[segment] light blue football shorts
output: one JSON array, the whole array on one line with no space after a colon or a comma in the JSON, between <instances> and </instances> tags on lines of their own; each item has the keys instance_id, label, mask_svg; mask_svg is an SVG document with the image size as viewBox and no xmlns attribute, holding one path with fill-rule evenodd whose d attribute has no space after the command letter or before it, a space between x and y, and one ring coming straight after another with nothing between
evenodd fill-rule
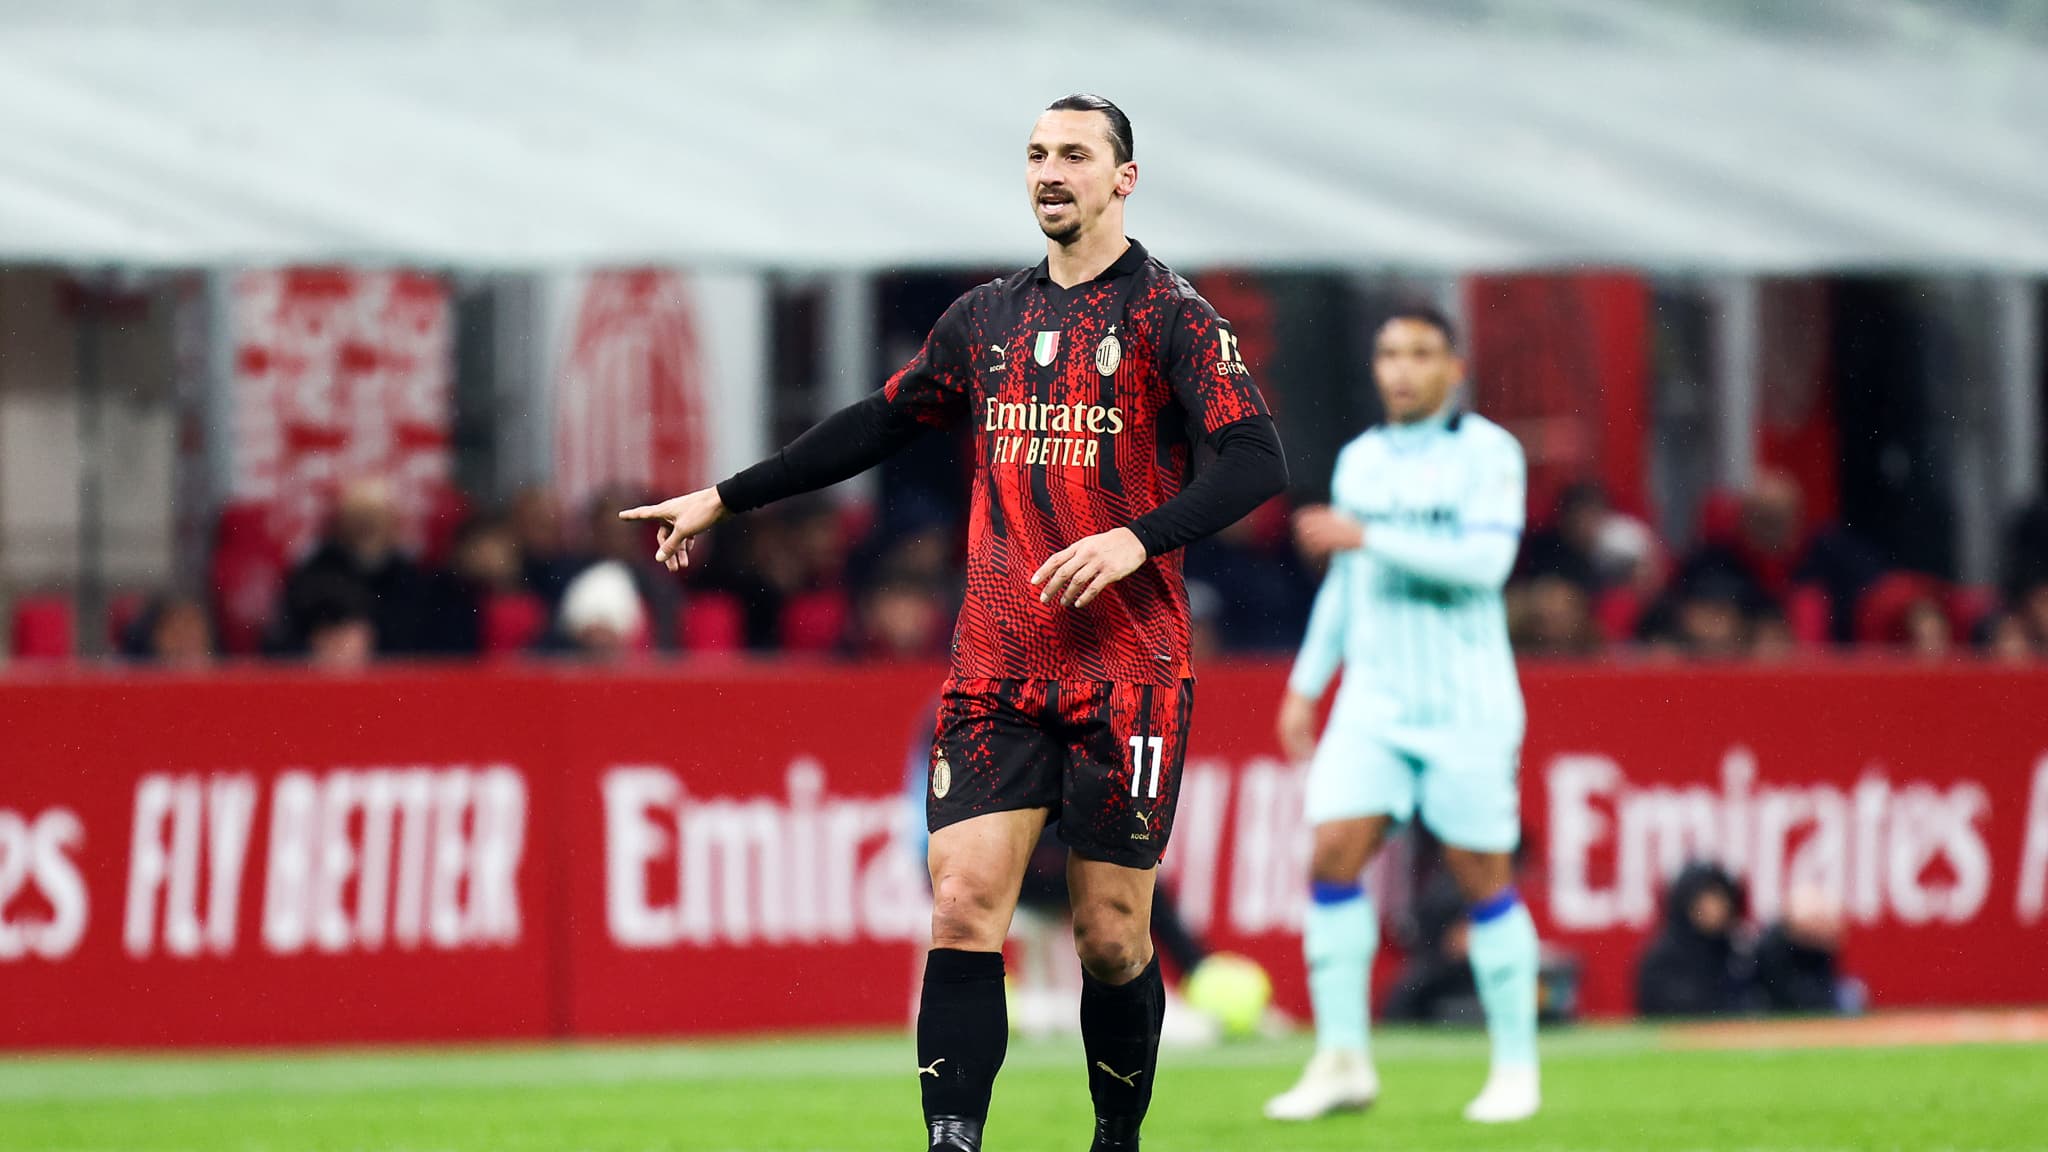
<instances>
[{"instance_id":1,"label":"light blue football shorts","mask_svg":"<svg viewBox=\"0 0 2048 1152\"><path fill-rule=\"evenodd\" d=\"M1305 791L1307 816L1311 825L1383 814L1405 823L1418 813L1434 835L1450 846L1481 852L1512 852L1520 836L1519 773L1521 734L1518 728L1486 729L1400 726L1343 706L1341 700L1318 744L1308 772Z\"/></svg>"}]
</instances>

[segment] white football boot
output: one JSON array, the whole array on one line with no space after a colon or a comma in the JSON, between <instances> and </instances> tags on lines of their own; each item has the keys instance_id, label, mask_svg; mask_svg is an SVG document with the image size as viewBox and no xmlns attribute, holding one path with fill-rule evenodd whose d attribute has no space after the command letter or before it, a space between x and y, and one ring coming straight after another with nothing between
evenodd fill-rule
<instances>
[{"instance_id":1,"label":"white football boot","mask_svg":"<svg viewBox=\"0 0 2048 1152\"><path fill-rule=\"evenodd\" d=\"M1268 1119L1287 1121L1309 1121L1337 1112L1361 1110L1374 1104L1379 1092L1379 1084L1375 1068L1363 1052L1344 1049L1320 1050L1312 1057L1298 1082L1286 1092L1269 1100L1263 1110Z\"/></svg>"},{"instance_id":2,"label":"white football boot","mask_svg":"<svg viewBox=\"0 0 2048 1152\"><path fill-rule=\"evenodd\" d=\"M1525 1120L1535 1115L1540 1107L1539 1079L1536 1066L1494 1067L1481 1093L1465 1108L1463 1115L1466 1120L1478 1123L1505 1123Z\"/></svg>"}]
</instances>

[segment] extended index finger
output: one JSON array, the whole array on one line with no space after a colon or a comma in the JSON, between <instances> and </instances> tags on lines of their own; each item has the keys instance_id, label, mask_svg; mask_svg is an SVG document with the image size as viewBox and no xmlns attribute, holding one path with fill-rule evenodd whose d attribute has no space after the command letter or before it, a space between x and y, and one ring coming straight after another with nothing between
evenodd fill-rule
<instances>
[{"instance_id":1,"label":"extended index finger","mask_svg":"<svg viewBox=\"0 0 2048 1152\"><path fill-rule=\"evenodd\" d=\"M659 506L641 506L622 511L618 515L623 520L660 520L668 518Z\"/></svg>"},{"instance_id":2,"label":"extended index finger","mask_svg":"<svg viewBox=\"0 0 2048 1152\"><path fill-rule=\"evenodd\" d=\"M1050 556L1034 574L1029 581L1033 586L1041 583L1053 572L1073 556L1075 546L1070 546Z\"/></svg>"}]
</instances>

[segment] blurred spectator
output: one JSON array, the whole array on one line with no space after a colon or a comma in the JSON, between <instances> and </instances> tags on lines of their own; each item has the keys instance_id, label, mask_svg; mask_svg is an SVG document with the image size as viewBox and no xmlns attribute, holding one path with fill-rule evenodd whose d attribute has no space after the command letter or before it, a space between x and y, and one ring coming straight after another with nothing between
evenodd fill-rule
<instances>
[{"instance_id":1,"label":"blurred spectator","mask_svg":"<svg viewBox=\"0 0 2048 1152\"><path fill-rule=\"evenodd\" d=\"M2004 568L2009 593L2017 603L2021 590L2048 584L2048 498L2041 498L2019 512L2008 527Z\"/></svg>"},{"instance_id":2,"label":"blurred spectator","mask_svg":"<svg viewBox=\"0 0 2048 1152\"><path fill-rule=\"evenodd\" d=\"M1599 484L1582 480L1565 487L1551 516L1525 538L1517 560L1516 580L1529 581L1545 576L1559 577L1578 586L1594 599L1614 588L1627 587L1654 592L1659 549L1653 532L1646 523L1614 510Z\"/></svg>"},{"instance_id":3,"label":"blurred spectator","mask_svg":"<svg viewBox=\"0 0 2048 1152\"><path fill-rule=\"evenodd\" d=\"M328 533L319 546L287 577L279 642L287 651L310 651L317 597L332 596L341 584L352 585L370 620L379 653L408 653L419 649L426 605L426 579L416 564L398 550L398 516L388 485L378 480L362 480L348 486L342 493Z\"/></svg>"},{"instance_id":4,"label":"blurred spectator","mask_svg":"<svg viewBox=\"0 0 2048 1152\"><path fill-rule=\"evenodd\" d=\"M1784 606L1796 585L1811 585L1825 590L1831 607L1831 634L1838 643L1852 640L1855 604L1867 587L1881 574L1882 567L1873 552L1845 529L1831 525L1812 527L1804 524L1801 492L1795 479L1782 471L1764 470L1741 498L1733 538L1722 538L1721 526L1710 526L1705 543L1693 560L1732 564L1751 584L1750 596Z\"/></svg>"},{"instance_id":5,"label":"blurred spectator","mask_svg":"<svg viewBox=\"0 0 2048 1152\"><path fill-rule=\"evenodd\" d=\"M1798 646L1797 639L1785 613L1773 605L1764 605L1752 615L1749 627L1748 653L1751 659L1761 663L1780 663L1796 655Z\"/></svg>"},{"instance_id":6,"label":"blurred spectator","mask_svg":"<svg viewBox=\"0 0 2048 1152\"><path fill-rule=\"evenodd\" d=\"M378 638L369 596L362 583L344 572L322 571L310 573L298 583L300 623L303 628L304 653L314 667L331 671L357 671L369 666L377 650Z\"/></svg>"},{"instance_id":7,"label":"blurred spectator","mask_svg":"<svg viewBox=\"0 0 2048 1152\"><path fill-rule=\"evenodd\" d=\"M2015 607L2037 650L2048 649L2048 574L2043 578L2024 589Z\"/></svg>"},{"instance_id":8,"label":"blurred spectator","mask_svg":"<svg viewBox=\"0 0 2048 1152\"><path fill-rule=\"evenodd\" d=\"M1306 609L1316 589L1282 536L1271 545L1260 542L1261 521L1256 513L1185 549L1183 570L1188 582L1201 582L1216 594L1214 628L1223 648L1232 651L1285 651L1299 644L1306 621Z\"/></svg>"},{"instance_id":9,"label":"blurred spectator","mask_svg":"<svg viewBox=\"0 0 2048 1152\"><path fill-rule=\"evenodd\" d=\"M212 627L205 606L194 598L171 596L154 599L126 628L121 639L121 649L124 655L171 669L190 670L210 667L215 661L215 645Z\"/></svg>"},{"instance_id":10,"label":"blurred spectator","mask_svg":"<svg viewBox=\"0 0 2048 1152\"><path fill-rule=\"evenodd\" d=\"M953 529L950 524L938 523L923 526L890 542L882 558L880 567L899 576L926 581L938 586L961 584L962 575L955 561L956 550L953 539Z\"/></svg>"},{"instance_id":11,"label":"blurred spectator","mask_svg":"<svg viewBox=\"0 0 2048 1152\"><path fill-rule=\"evenodd\" d=\"M1664 553L1651 527L1644 521L1610 510L1602 522L1595 544L1595 564L1604 590L1626 589L1645 594L1653 594L1664 579Z\"/></svg>"},{"instance_id":12,"label":"blurred spectator","mask_svg":"<svg viewBox=\"0 0 2048 1152\"><path fill-rule=\"evenodd\" d=\"M2021 665L2033 662L2037 657L2037 650L2024 620L2012 612L1998 611L1985 618L1979 625L1978 644L1985 655L1993 661L2004 664Z\"/></svg>"},{"instance_id":13,"label":"blurred spectator","mask_svg":"<svg viewBox=\"0 0 2048 1152\"><path fill-rule=\"evenodd\" d=\"M1190 659L1198 666L1222 653L1224 644L1218 623L1221 607L1221 597L1212 586L1198 579L1189 579L1186 584L1190 621Z\"/></svg>"},{"instance_id":14,"label":"blurred spectator","mask_svg":"<svg viewBox=\"0 0 2048 1152\"><path fill-rule=\"evenodd\" d=\"M516 593L522 589L521 561L517 540L509 525L492 517L474 516L457 529L452 544L451 567L429 575L421 641L422 652L454 655L474 655L482 652L485 609L491 597Z\"/></svg>"},{"instance_id":15,"label":"blurred spectator","mask_svg":"<svg viewBox=\"0 0 2048 1152\"><path fill-rule=\"evenodd\" d=\"M1732 659L1744 654L1750 642L1750 617L1770 607L1756 602L1754 589L1739 570L1724 557L1710 555L1694 558L1665 597L1646 614L1639 628L1639 638L1656 649L1696 659Z\"/></svg>"},{"instance_id":16,"label":"blurred spectator","mask_svg":"<svg viewBox=\"0 0 2048 1152\"><path fill-rule=\"evenodd\" d=\"M648 614L649 636L654 645L668 651L679 647L678 628L682 597L681 577L653 559L655 533L644 525L620 520L619 511L649 502L645 494L615 487L595 494L587 508L586 525L588 553L575 570L578 574L592 565L608 562L619 564L629 575ZM692 565L706 558L693 546Z\"/></svg>"},{"instance_id":17,"label":"blurred spectator","mask_svg":"<svg viewBox=\"0 0 2048 1152\"><path fill-rule=\"evenodd\" d=\"M570 579L586 564L569 554L562 529L558 504L551 492L538 486L521 489L511 504L510 519L520 558L522 581L526 588L543 598L551 611L557 607Z\"/></svg>"},{"instance_id":18,"label":"blurred spectator","mask_svg":"<svg viewBox=\"0 0 2048 1152\"><path fill-rule=\"evenodd\" d=\"M554 650L606 661L619 661L643 645L647 637L648 616L630 572L619 562L607 560L591 565L570 582L564 593L557 619L557 629L551 645Z\"/></svg>"},{"instance_id":19,"label":"blurred spectator","mask_svg":"<svg viewBox=\"0 0 2048 1152\"><path fill-rule=\"evenodd\" d=\"M1638 964L1636 1010L1644 1016L1675 1015L1704 1016L1742 1011L1747 1001L1746 980L1736 935L1744 914L1744 893L1734 878L1718 865L1701 862L1686 866L1665 892L1663 927Z\"/></svg>"},{"instance_id":20,"label":"blurred spectator","mask_svg":"<svg viewBox=\"0 0 2048 1152\"><path fill-rule=\"evenodd\" d=\"M1511 636L1517 652L1527 655L1558 657L1582 657L1596 654L1601 646L1601 637L1592 614L1592 597L1585 585L1557 571L1548 571L1509 589L1507 599Z\"/></svg>"},{"instance_id":21,"label":"blurred spectator","mask_svg":"<svg viewBox=\"0 0 2048 1152\"><path fill-rule=\"evenodd\" d=\"M775 649L780 643L785 611L792 599L807 592L837 590L844 567L845 547L838 517L830 501L816 497L787 500L721 528L732 532L720 536L717 553L698 579L703 586L728 592L739 600L745 610L747 645L755 649Z\"/></svg>"},{"instance_id":22,"label":"blurred spectator","mask_svg":"<svg viewBox=\"0 0 2048 1152\"><path fill-rule=\"evenodd\" d=\"M1922 660L1935 661L1945 660L1953 654L1953 639L1951 622L1946 609L1938 599L1930 596L1917 599L1907 606L1903 615L1904 645L1914 655Z\"/></svg>"},{"instance_id":23,"label":"blurred spectator","mask_svg":"<svg viewBox=\"0 0 2048 1152\"><path fill-rule=\"evenodd\" d=\"M917 490L895 494L880 507L878 518L865 531L845 562L848 581L859 588L875 582L884 571L929 581L949 588L962 581L963 534L941 501Z\"/></svg>"},{"instance_id":24,"label":"blurred spectator","mask_svg":"<svg viewBox=\"0 0 2048 1152\"><path fill-rule=\"evenodd\" d=\"M862 657L881 660L928 660L941 658L946 653L952 620L945 595L939 588L909 575L888 575L866 591L861 598L853 649Z\"/></svg>"},{"instance_id":25,"label":"blurred spectator","mask_svg":"<svg viewBox=\"0 0 2048 1152\"><path fill-rule=\"evenodd\" d=\"M1766 931L1756 945L1754 957L1755 984L1761 1007L1768 1011L1794 1013L1852 1012L1862 1009L1862 985L1838 972L1838 957L1845 926L1838 902L1816 889L1804 886L1790 894L1784 919Z\"/></svg>"},{"instance_id":26,"label":"blurred spectator","mask_svg":"<svg viewBox=\"0 0 2048 1152\"><path fill-rule=\"evenodd\" d=\"M1586 481L1567 486L1559 497L1555 511L1548 523L1527 535L1517 559L1517 577L1532 581L1544 577L1556 578L1578 587L1589 601L1600 593L1604 585L1598 552L1601 532L1609 513L1606 497L1598 485Z\"/></svg>"}]
</instances>

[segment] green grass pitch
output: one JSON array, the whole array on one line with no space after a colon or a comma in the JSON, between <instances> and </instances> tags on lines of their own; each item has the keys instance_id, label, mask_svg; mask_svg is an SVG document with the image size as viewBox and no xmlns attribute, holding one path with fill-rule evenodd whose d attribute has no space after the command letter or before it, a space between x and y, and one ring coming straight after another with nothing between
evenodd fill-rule
<instances>
[{"instance_id":1,"label":"green grass pitch","mask_svg":"<svg viewBox=\"0 0 2048 1152\"><path fill-rule=\"evenodd\" d=\"M354 1152L645 1150L910 1150L924 1147L909 1040L887 1036L716 1043L258 1054L197 1057L16 1057L0 1059L0 1149L114 1152L347 1150ZM1484 1130L1456 1117L1484 1075L1484 1043L1474 1035L1388 1031L1377 1039L1384 1097L1374 1111L1303 1126L1276 1126L1258 1118L1261 1101L1289 1084L1307 1050L1306 1041L1258 1041L1166 1054L1145 1140L1149 1152L1304 1149L1741 1150L2012 1149L2048 1147L2048 1045L2017 1045L1721 1051L1682 1050L1655 1029L1585 1029L1545 1037L1545 1113L1526 1124ZM1085 1149L1091 1116L1077 1041L1013 1042L987 1132L989 1152Z\"/></svg>"}]
</instances>

